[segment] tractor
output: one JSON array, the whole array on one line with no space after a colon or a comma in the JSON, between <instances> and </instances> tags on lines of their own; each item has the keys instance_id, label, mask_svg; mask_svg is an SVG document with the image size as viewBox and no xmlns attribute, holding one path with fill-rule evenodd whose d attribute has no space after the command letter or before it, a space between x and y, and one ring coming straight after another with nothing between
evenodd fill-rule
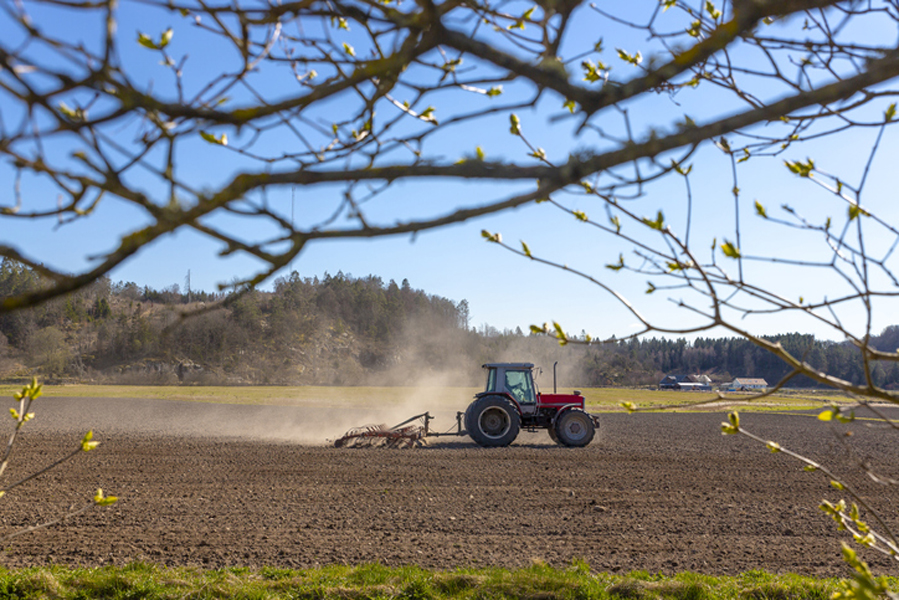
<instances>
[{"instance_id":1,"label":"tractor","mask_svg":"<svg viewBox=\"0 0 899 600\"><path fill-rule=\"evenodd\" d=\"M366 446L380 446L408 448L425 444L428 437L468 435L482 447L505 447L513 442L522 428L528 431L547 430L551 439L558 444L570 447L584 447L591 442L599 425L598 417L584 412L585 400L578 389L572 394L556 394L555 364L553 368L553 394L543 394L538 391L533 376L534 365L530 363L489 363L481 366L488 371L485 391L478 393L465 412L457 412L455 431L434 432L430 424L434 418L428 412L414 416L393 427L382 425L368 425L352 429L333 443L337 447Z\"/></svg>"},{"instance_id":2,"label":"tractor","mask_svg":"<svg viewBox=\"0 0 899 600\"><path fill-rule=\"evenodd\" d=\"M546 429L551 439L558 444L571 447L582 447L591 443L598 425L598 418L584 411L585 400L580 391L575 390L573 394L555 394L555 372L554 374L554 394L546 394L538 391L533 378L534 365L530 363L490 363L482 365L487 371L486 389L478 394L464 413L464 426L470 437L480 446L489 447L507 446L515 439L522 428L528 431Z\"/></svg>"}]
</instances>

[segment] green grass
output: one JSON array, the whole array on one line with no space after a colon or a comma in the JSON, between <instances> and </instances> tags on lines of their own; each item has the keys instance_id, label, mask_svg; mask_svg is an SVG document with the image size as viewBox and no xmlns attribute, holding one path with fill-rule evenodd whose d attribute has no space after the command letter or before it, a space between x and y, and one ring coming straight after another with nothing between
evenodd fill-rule
<instances>
[{"instance_id":1,"label":"green grass","mask_svg":"<svg viewBox=\"0 0 899 600\"><path fill-rule=\"evenodd\" d=\"M48 567L13 570L0 569L0 597L11 600L81 600L89 598L100 600L207 600L224 599L247 600L652 600L828 600L839 584L838 579L820 579L796 575L776 575L754 571L735 576L709 576L692 573L665 576L639 572L621 575L593 572L585 563L576 563L567 568L557 569L541 564L518 570L492 569L459 569L451 571L432 571L414 567L390 568L375 564L356 566L334 566L305 570L267 568L252 570L240 568L208 571L185 568L167 568L139 563L121 567L75 569ZM890 578L889 584L894 591L899 581Z\"/></svg>"},{"instance_id":2,"label":"green grass","mask_svg":"<svg viewBox=\"0 0 899 600\"><path fill-rule=\"evenodd\" d=\"M235 404L296 406L332 406L378 407L407 404L410 399L429 399L419 405L431 404L435 407L457 407L462 411L480 389L473 387L435 387L315 386L253 386L239 387L217 386L158 386L88 385L78 384L45 386L44 394L49 397L141 398ZM689 404L716 399L715 394L632 388L582 388L589 409L595 411L620 410L621 402L631 402L642 408L678 407L687 408ZM823 404L843 400L843 396L824 390L792 390L749 403L739 400L749 395L732 395L727 404L703 409L721 411L733 406L743 410L771 410L820 408ZM22 387L14 385L0 385L0 397L10 397ZM559 392L571 392L566 388Z\"/></svg>"},{"instance_id":3,"label":"green grass","mask_svg":"<svg viewBox=\"0 0 899 600\"><path fill-rule=\"evenodd\" d=\"M730 393L726 399L711 406L701 406L693 407L689 405L717 400L717 394L710 392L689 392L640 388L586 388L582 390L589 408L607 409L619 407L622 402L630 402L641 408L647 409L677 407L694 410L711 410L720 411L732 408L743 410L781 410L785 408L795 410L820 408L825 404L849 400L845 395L825 390L791 390L755 400L747 400L753 395L748 393Z\"/></svg>"}]
</instances>

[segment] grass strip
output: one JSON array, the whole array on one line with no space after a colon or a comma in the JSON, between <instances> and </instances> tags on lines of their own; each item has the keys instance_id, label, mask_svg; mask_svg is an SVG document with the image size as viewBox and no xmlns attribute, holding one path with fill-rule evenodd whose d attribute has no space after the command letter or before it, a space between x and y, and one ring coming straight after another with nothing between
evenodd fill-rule
<instances>
[{"instance_id":1,"label":"grass strip","mask_svg":"<svg viewBox=\"0 0 899 600\"><path fill-rule=\"evenodd\" d=\"M405 386L385 387L369 386L141 386L76 384L72 385L48 385L44 387L44 396L52 397L130 398L255 405L342 407L372 407L408 405L413 399L416 405L438 408L464 410L480 389L471 387ZM582 388L588 411L619 411L621 402L631 402L643 409L665 406L682 406L690 410L689 404L714 399L715 394L707 392L687 392L639 388ZM846 399L826 390L791 390L752 402L741 402L741 395L731 395L726 405L705 406L701 410L719 412L735 408L742 410L779 410L786 408L797 410L820 408L825 404ZM10 397L21 389L21 385L0 385L0 397ZM566 393L572 390L559 390Z\"/></svg>"},{"instance_id":2,"label":"grass strip","mask_svg":"<svg viewBox=\"0 0 899 600\"><path fill-rule=\"evenodd\" d=\"M432 571L414 567L391 568L376 564L356 566L333 566L301 570L270 568L255 570L240 568L209 570L164 567L142 563L86 569L72 569L64 567L39 567L14 570L0 569L0 598L12 600L82 600L86 598L101 600L333 600L828 600L839 585L839 579L821 579L805 576L751 571L735 576L710 576L687 572L669 576L637 572L621 575L593 572L586 563L576 562L567 568L554 568L540 563L518 570L494 569L459 569L451 571ZM894 591L899 580L889 578L889 584Z\"/></svg>"}]
</instances>

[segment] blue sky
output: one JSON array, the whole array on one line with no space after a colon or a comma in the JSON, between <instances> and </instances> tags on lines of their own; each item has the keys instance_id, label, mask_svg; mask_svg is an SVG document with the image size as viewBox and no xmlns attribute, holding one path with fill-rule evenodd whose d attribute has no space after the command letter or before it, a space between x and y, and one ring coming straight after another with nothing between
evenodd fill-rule
<instances>
[{"instance_id":1,"label":"blue sky","mask_svg":"<svg viewBox=\"0 0 899 600\"><path fill-rule=\"evenodd\" d=\"M378 275L386 281L408 279L413 287L470 304L472 325L488 324L501 330L557 320L571 333L587 332L595 337L624 336L636 331L636 319L598 287L573 276L516 256L482 238L481 229L502 233L505 241L525 240L535 253L601 277L636 303L640 310L676 327L692 318L675 307L680 291L645 294L647 277L604 269L622 253L631 262L631 250L544 203L417 235L367 241L329 241L310 244L289 268L308 277L341 271L355 276ZM816 186L789 173L782 161L814 158L817 165L853 184L860 180L876 130L868 128L797 146L778 157L753 159L739 168L743 255L828 256L820 239L764 222L755 215L754 201L759 200L774 216L785 203L814 219L845 217L845 208ZM184 229L158 241L114 271L111 278L161 288L184 283L189 270L193 289L215 290L218 285L248 276L261 267L246 256L219 257L220 244ZM0 220L2 241L59 268L77 270L113 246L118 232L140 226L144 218L134 207L105 201L90 218L57 228L53 223ZM184 80L195 88L221 70L222 55L183 19L126 0L120 11L119 34L122 58L141 83L156 90L171 90L171 78L156 54L136 44L138 31L154 37L171 25L175 33L169 49L174 56L187 56ZM374 221L438 214L506 196L525 185L428 181L399 183L365 208ZM690 158L694 212L691 235L700 249L734 235L735 212L729 159L709 143ZM433 155L453 162L481 147L488 160L520 160L529 151L509 131L508 117L477 120L439 134L428 146ZM638 133L653 127L668 128L685 113L702 122L730 112L737 106L709 86L671 98L662 93L629 105ZM573 120L552 120L564 114L559 97L548 93L537 107L517 111L529 140L559 162L572 150L599 144L589 133L576 134ZM821 270L793 269L764 262L745 266L756 278L790 298L818 299L839 294L846 284ZM181 149L177 168L199 189L216 187L246 165L227 150L199 140ZM331 212L339 187L270 189L267 200L283 214L304 223L321 222ZM892 223L899 222L892 178L895 135L888 129L865 190L864 204ZM686 199L684 179L673 175L647 187L645 196L628 204L649 217L662 209L674 230L683 230ZM833 340L834 332L811 319L774 315L747 319L741 323L759 335L800 330ZM69 11L37 12L44 27L96 44L99 40L97 21L74 24ZM602 59L613 64L616 46L650 55L653 48L634 29L610 28L601 32L606 49ZM437 105L437 117L496 105L487 97L454 92ZM54 206L57 198L46 181L26 176L22 183L30 206ZM560 195L567 205L603 222L603 210L596 200ZM586 18L574 28L568 46L591 46L597 34ZM285 93L282 80L268 72L256 80L259 89L276 96ZM895 322L893 304L885 302L878 309L874 332ZM135 173L133 181L158 197L165 190L150 178ZM216 221L251 235L258 226L245 220L220 219ZM862 324L857 308L847 307L840 319L856 327ZM297 143L274 135L260 144L266 150ZM624 10L633 16L656 3L630 3ZM611 112L602 127L620 131L623 123ZM328 110L339 113L353 109L352 102L330 104ZM7 125L18 119L14 109L6 108L1 117ZM138 123L117 133L124 139L137 136ZM871 246L891 244L892 237L872 235ZM0 180L12 180L12 168L0 164ZM629 66L615 62L617 77L627 77ZM231 147L245 141L238 132L230 131ZM518 92L517 84L506 84L504 98ZM762 87L762 91L776 98L778 90ZM895 31L876 32L894 41ZM886 108L886 101L872 108L873 114ZM0 199L4 205L14 204L9 194ZM61 157L71 149L62 145L57 150Z\"/></svg>"}]
</instances>

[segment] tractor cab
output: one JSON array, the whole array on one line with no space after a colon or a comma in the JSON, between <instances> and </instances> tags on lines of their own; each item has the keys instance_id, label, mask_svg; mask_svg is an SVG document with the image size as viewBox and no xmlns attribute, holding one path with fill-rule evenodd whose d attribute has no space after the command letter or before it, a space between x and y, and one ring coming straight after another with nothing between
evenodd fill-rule
<instances>
[{"instance_id":1,"label":"tractor cab","mask_svg":"<svg viewBox=\"0 0 899 600\"><path fill-rule=\"evenodd\" d=\"M533 371L534 365L530 363L489 363L482 366L488 371L487 382L485 393L492 393L507 394L514 398L523 413L533 413L537 408L538 394L533 377Z\"/></svg>"}]
</instances>

